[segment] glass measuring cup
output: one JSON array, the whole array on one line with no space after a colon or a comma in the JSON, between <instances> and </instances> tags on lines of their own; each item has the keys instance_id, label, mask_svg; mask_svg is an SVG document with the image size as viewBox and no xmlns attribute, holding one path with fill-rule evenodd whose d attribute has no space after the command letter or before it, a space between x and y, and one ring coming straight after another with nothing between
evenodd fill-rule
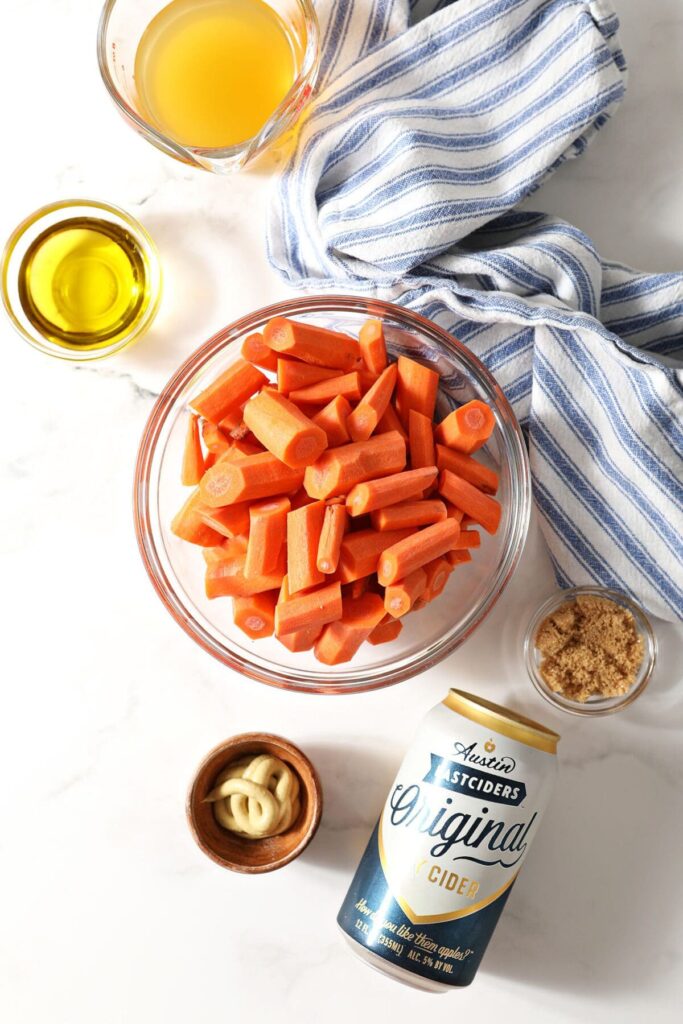
<instances>
[{"instance_id":1,"label":"glass measuring cup","mask_svg":"<svg viewBox=\"0 0 683 1024\"><path fill-rule=\"evenodd\" d=\"M240 143L223 148L210 148L180 143L167 135L144 116L135 80L135 59L140 40L149 24L168 4L170 0L106 0L101 14L98 32L98 62L105 86L125 119L137 132L162 151L184 162L217 173L227 173L240 168L263 151L293 126L312 93L319 65L319 36L317 20L311 0L262 0L278 16L285 30L294 55L296 72L291 87L279 105L256 134Z\"/></svg>"}]
</instances>

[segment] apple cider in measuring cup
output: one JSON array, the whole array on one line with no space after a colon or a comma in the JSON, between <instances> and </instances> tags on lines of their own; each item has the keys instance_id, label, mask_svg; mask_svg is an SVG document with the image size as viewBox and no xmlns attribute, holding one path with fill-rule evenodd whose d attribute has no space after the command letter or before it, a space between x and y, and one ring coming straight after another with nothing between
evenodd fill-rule
<instances>
[{"instance_id":1,"label":"apple cider in measuring cup","mask_svg":"<svg viewBox=\"0 0 683 1024\"><path fill-rule=\"evenodd\" d=\"M257 136L288 94L298 72L296 51L285 23L271 6L262 0L173 0L153 18L140 39L135 59L135 79L140 113L159 131L181 145L225 150Z\"/></svg>"}]
</instances>

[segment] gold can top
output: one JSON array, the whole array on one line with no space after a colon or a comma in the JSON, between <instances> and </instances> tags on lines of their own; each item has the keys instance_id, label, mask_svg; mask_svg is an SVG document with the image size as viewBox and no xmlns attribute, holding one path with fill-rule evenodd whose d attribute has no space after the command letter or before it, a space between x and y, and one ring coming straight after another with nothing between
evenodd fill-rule
<instances>
[{"instance_id":1,"label":"gold can top","mask_svg":"<svg viewBox=\"0 0 683 1024\"><path fill-rule=\"evenodd\" d=\"M560 738L559 734L532 720L516 712L464 691L451 688L443 701L448 708L493 731L524 744L554 755Z\"/></svg>"}]
</instances>

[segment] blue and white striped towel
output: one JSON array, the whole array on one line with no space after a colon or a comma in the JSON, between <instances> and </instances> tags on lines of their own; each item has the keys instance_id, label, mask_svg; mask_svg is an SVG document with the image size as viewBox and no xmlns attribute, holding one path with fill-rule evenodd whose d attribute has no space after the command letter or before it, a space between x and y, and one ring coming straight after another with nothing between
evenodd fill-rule
<instances>
[{"instance_id":1,"label":"blue and white striped towel","mask_svg":"<svg viewBox=\"0 0 683 1024\"><path fill-rule=\"evenodd\" d=\"M672 621L683 616L683 374L674 356L683 351L683 274L642 274L599 258L588 236L557 218L512 209L566 159L579 155L619 102L625 89L625 63L617 41L617 18L604 0L343 0L319 0L323 47L321 88L279 186L269 228L270 261L296 286L376 295L409 306L439 323L468 345L495 374L529 435L535 498L560 583L598 582L630 592L655 614Z\"/></svg>"}]
</instances>

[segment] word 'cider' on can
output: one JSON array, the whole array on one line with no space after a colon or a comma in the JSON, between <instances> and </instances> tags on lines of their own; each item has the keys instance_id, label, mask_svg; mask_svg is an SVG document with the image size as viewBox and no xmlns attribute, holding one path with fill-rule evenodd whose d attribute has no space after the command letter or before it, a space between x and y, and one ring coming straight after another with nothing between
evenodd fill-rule
<instances>
[{"instance_id":1,"label":"word 'cider' on can","mask_svg":"<svg viewBox=\"0 0 683 1024\"><path fill-rule=\"evenodd\" d=\"M336 920L354 952L373 967L407 984L434 991L469 985L473 979L555 786L557 734L518 714L453 688L444 700L426 715L402 764Z\"/></svg>"}]
</instances>

